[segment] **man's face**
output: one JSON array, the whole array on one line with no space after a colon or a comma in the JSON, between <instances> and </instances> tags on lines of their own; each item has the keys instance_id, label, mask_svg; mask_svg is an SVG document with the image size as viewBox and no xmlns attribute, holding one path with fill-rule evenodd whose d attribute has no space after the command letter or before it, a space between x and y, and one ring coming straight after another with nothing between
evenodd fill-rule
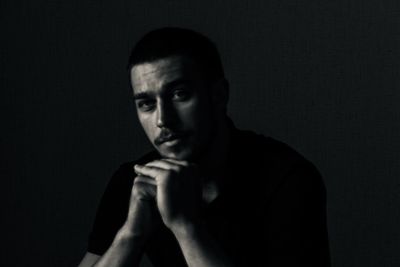
<instances>
[{"instance_id":1,"label":"man's face","mask_svg":"<svg viewBox=\"0 0 400 267\"><path fill-rule=\"evenodd\" d=\"M201 156L204 151L209 145L216 127L216 112L209 87L206 80L193 61L183 56L173 56L136 65L131 70L130 75L138 118L149 140L163 157L181 160L192 160Z\"/></svg>"}]
</instances>

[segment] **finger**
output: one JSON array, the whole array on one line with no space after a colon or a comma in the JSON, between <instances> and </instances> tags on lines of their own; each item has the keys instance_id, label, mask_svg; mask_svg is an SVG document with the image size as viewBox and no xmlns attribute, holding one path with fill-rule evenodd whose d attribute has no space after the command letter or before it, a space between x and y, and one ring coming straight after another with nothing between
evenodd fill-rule
<instances>
[{"instance_id":1,"label":"finger","mask_svg":"<svg viewBox=\"0 0 400 267\"><path fill-rule=\"evenodd\" d=\"M156 185L156 180L153 178L145 176L140 176L142 175L138 176L134 179L134 184L137 183L143 183L153 185L155 185L156 187L157 183Z\"/></svg>"},{"instance_id":2,"label":"finger","mask_svg":"<svg viewBox=\"0 0 400 267\"><path fill-rule=\"evenodd\" d=\"M166 170L170 170L179 171L179 169L180 165L179 165L169 162L161 160L157 160L150 162L144 165L146 166L153 167L154 167Z\"/></svg>"},{"instance_id":3,"label":"finger","mask_svg":"<svg viewBox=\"0 0 400 267\"><path fill-rule=\"evenodd\" d=\"M142 176L147 176L151 178L155 179L155 176L159 174L156 173L159 168L160 171L164 170L163 169L156 166L148 166L149 168L143 168L147 166L145 165L137 164L134 165L134 170L137 175ZM149 175L149 172L150 168L155 169L150 172L153 174Z\"/></svg>"},{"instance_id":4,"label":"finger","mask_svg":"<svg viewBox=\"0 0 400 267\"><path fill-rule=\"evenodd\" d=\"M166 162L174 164L181 166L188 167L192 164L187 161L178 160L174 159L166 158L161 160L164 162Z\"/></svg>"},{"instance_id":5,"label":"finger","mask_svg":"<svg viewBox=\"0 0 400 267\"><path fill-rule=\"evenodd\" d=\"M143 165L136 164L134 167L135 171L138 175L148 176L152 178L156 179L163 176L165 173L167 171L161 168Z\"/></svg>"}]
</instances>

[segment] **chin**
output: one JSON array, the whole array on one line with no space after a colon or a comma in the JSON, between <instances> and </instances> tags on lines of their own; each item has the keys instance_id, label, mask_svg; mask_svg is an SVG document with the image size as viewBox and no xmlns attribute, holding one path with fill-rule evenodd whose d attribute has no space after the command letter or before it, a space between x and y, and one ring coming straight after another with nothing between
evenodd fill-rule
<instances>
[{"instance_id":1,"label":"chin","mask_svg":"<svg viewBox=\"0 0 400 267\"><path fill-rule=\"evenodd\" d=\"M172 149L164 150L166 149L160 150L162 149L158 150L160 155L165 158L168 158L177 160L192 161L195 157L193 156L193 152L191 149L187 149L179 150Z\"/></svg>"}]
</instances>

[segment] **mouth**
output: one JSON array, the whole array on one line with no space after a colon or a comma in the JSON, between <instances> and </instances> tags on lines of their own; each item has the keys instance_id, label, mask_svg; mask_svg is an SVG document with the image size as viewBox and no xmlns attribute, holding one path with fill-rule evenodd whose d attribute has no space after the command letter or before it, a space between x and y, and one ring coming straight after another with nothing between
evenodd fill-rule
<instances>
[{"instance_id":1,"label":"mouth","mask_svg":"<svg viewBox=\"0 0 400 267\"><path fill-rule=\"evenodd\" d=\"M181 142L183 138L185 138L186 135L182 133L177 134L173 133L175 134L170 134L163 136L161 136L155 140L155 144L158 146L164 144L168 146L176 145L177 144Z\"/></svg>"},{"instance_id":2,"label":"mouth","mask_svg":"<svg viewBox=\"0 0 400 267\"><path fill-rule=\"evenodd\" d=\"M170 147L177 145L180 143L181 143L182 139L180 138L176 138L174 139L170 139L162 143L164 145Z\"/></svg>"}]
</instances>

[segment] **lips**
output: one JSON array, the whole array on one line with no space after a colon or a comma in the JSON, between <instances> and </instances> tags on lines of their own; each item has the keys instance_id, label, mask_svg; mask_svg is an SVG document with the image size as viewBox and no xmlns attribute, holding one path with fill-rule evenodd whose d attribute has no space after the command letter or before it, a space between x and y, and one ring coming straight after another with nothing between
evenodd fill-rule
<instances>
[{"instance_id":1,"label":"lips","mask_svg":"<svg viewBox=\"0 0 400 267\"><path fill-rule=\"evenodd\" d=\"M167 142L172 141L179 139L181 139L186 135L183 133L171 133L165 134L161 133L159 137L155 139L155 143L156 145L160 145Z\"/></svg>"}]
</instances>

